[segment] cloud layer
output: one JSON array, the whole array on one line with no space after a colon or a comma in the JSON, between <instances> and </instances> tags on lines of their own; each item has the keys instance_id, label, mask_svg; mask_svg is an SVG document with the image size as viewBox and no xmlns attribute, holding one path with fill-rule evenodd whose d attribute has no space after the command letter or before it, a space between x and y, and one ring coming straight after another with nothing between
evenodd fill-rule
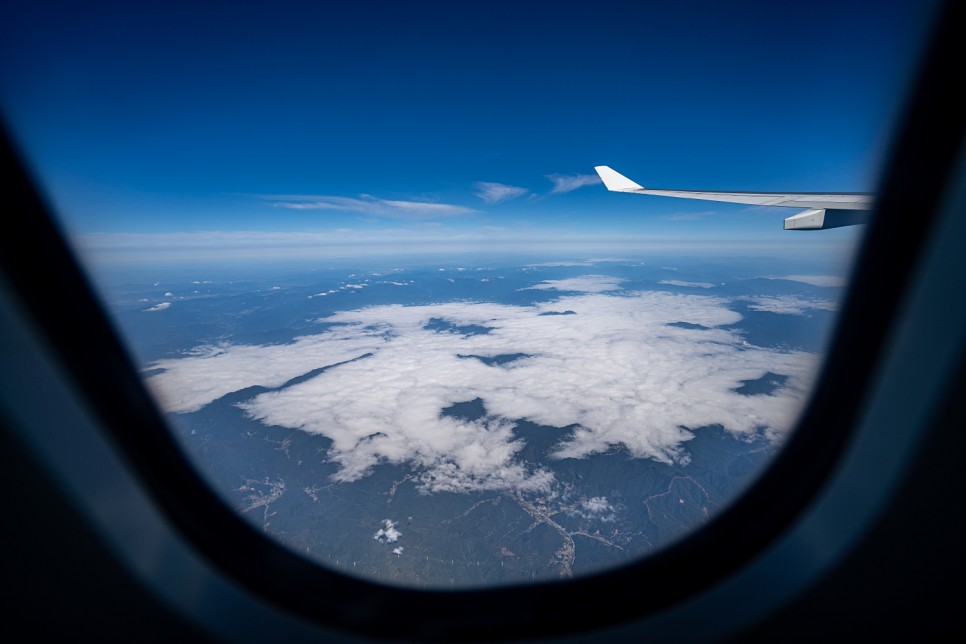
<instances>
[{"instance_id":1,"label":"cloud layer","mask_svg":"<svg viewBox=\"0 0 966 644\"><path fill-rule=\"evenodd\" d=\"M656 292L607 294L585 287L586 293L530 306L462 302L421 306L378 306L337 313L321 321L337 324L325 332L282 345L202 347L186 358L159 361L150 367L165 370L146 379L168 411L194 411L227 393L255 385L277 388L293 378L328 365L328 370L300 383L253 397L241 406L249 415L264 422L327 436L333 442L327 457L341 466L335 480L352 481L364 477L377 462L409 464L420 488L425 492L490 490L553 491L553 473L517 457L524 444L513 434L515 420L523 419L559 429L553 458L581 458L622 444L634 457L687 462L686 444L693 429L717 423L738 436L764 431L777 438L791 425L810 384L817 359L814 354L749 347L737 331L716 328L742 319L723 298ZM769 371L789 376L785 385L770 395L744 396L734 392L744 380L759 378ZM440 414L449 405L480 398L489 415L475 422ZM526 356L505 364L460 358L467 355L490 357L520 353ZM607 509L599 499L591 499L584 511L595 512ZM425 328L433 319L451 323L446 331ZM487 333L461 333L459 328L486 327ZM540 315L563 308L573 315ZM679 321L706 328L668 326Z\"/></svg>"}]
</instances>

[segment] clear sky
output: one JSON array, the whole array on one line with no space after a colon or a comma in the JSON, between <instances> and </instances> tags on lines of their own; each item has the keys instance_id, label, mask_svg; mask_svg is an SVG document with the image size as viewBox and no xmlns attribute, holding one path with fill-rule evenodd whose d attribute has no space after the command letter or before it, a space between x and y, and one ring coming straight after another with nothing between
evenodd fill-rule
<instances>
[{"instance_id":1,"label":"clear sky","mask_svg":"<svg viewBox=\"0 0 966 644\"><path fill-rule=\"evenodd\" d=\"M920 1L750 2L457 2L177 3L4 3L0 9L0 104L4 117L71 231L91 244L229 244L241 239L253 245L285 235L330 243L462 241L621 239L735 241L812 245L850 238L854 232L783 233L780 220L792 211L608 193L596 180L592 166L608 164L646 187L791 191L872 191L933 4Z\"/></svg>"}]
</instances>

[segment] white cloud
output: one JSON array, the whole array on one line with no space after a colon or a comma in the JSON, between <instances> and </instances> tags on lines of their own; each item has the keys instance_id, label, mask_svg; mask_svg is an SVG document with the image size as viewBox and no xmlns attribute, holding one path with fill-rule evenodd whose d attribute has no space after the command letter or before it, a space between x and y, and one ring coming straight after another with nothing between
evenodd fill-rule
<instances>
[{"instance_id":1,"label":"white cloud","mask_svg":"<svg viewBox=\"0 0 966 644\"><path fill-rule=\"evenodd\" d=\"M171 306L171 302L161 302L161 303L143 310L147 312L152 312L163 311Z\"/></svg>"},{"instance_id":2,"label":"white cloud","mask_svg":"<svg viewBox=\"0 0 966 644\"><path fill-rule=\"evenodd\" d=\"M564 193L573 191L586 186L601 184L602 183L598 175L594 174L576 174L572 175L554 174L550 174L545 177L554 184L551 193Z\"/></svg>"},{"instance_id":3,"label":"white cloud","mask_svg":"<svg viewBox=\"0 0 966 644\"><path fill-rule=\"evenodd\" d=\"M392 553L400 557L404 550L404 547L399 546L401 547L397 547L392 550Z\"/></svg>"},{"instance_id":4,"label":"white cloud","mask_svg":"<svg viewBox=\"0 0 966 644\"><path fill-rule=\"evenodd\" d=\"M376 331L371 331L371 337L368 341L354 329L349 334L341 334L337 327L326 334L297 338L293 343L280 345L209 345L196 348L186 358L164 359L151 364L151 369L160 368L166 371L147 379L148 386L152 387L166 409L175 412L192 412L227 394L250 386L277 387L298 376L323 366L332 365L357 358L380 347L381 342Z\"/></svg>"},{"instance_id":5,"label":"white cloud","mask_svg":"<svg viewBox=\"0 0 966 644\"><path fill-rule=\"evenodd\" d=\"M411 466L422 492L490 490L553 491L553 473L517 458L523 444L513 431L515 421L525 419L551 427L577 426L573 432L560 432L554 458L581 458L622 443L633 457L687 463L686 445L694 429L718 423L734 435L747 435L767 427L767 435L778 438L790 426L809 387L817 359L814 354L749 347L736 331L716 328L742 319L723 298L662 292L609 294L591 292L528 306L459 302L419 306L377 306L337 313L320 321L335 324L324 332L281 345L201 347L184 358L158 361L149 367L165 369L146 380L168 411L194 411L227 393L255 385L273 387L323 366L331 367L312 378L280 390L259 394L240 406L252 417L263 422L323 435L332 441L327 457L340 466L334 480L358 481L380 461ZM769 395L743 396L734 391L745 380L759 378L769 371L789 376L784 386ZM472 422L440 413L451 404L481 398L489 416ZM438 332L424 328L435 317L459 326L483 325L491 331L476 335ZM494 356L520 352L526 356L500 367L458 357L462 355ZM703 331L669 325L675 321L704 326ZM576 312L568 316L539 315L564 308Z\"/></svg>"},{"instance_id":6,"label":"white cloud","mask_svg":"<svg viewBox=\"0 0 966 644\"><path fill-rule=\"evenodd\" d=\"M612 507L605 497L593 497L582 502L581 505L586 511L598 514L610 511L613 509Z\"/></svg>"},{"instance_id":7,"label":"white cloud","mask_svg":"<svg viewBox=\"0 0 966 644\"><path fill-rule=\"evenodd\" d=\"M829 300L804 298L792 295L783 295L779 296L753 296L738 298L749 302L748 307L753 310L779 314L800 315L815 309L829 310L833 311L837 309L836 303Z\"/></svg>"},{"instance_id":8,"label":"white cloud","mask_svg":"<svg viewBox=\"0 0 966 644\"><path fill-rule=\"evenodd\" d=\"M767 277L767 279L787 280L801 282L822 287L844 287L847 283L847 279L839 276L825 275L784 275L786 276Z\"/></svg>"},{"instance_id":9,"label":"white cloud","mask_svg":"<svg viewBox=\"0 0 966 644\"><path fill-rule=\"evenodd\" d=\"M526 188L493 182L478 182L474 184L478 198L489 204L493 204L523 196L529 192Z\"/></svg>"},{"instance_id":10,"label":"white cloud","mask_svg":"<svg viewBox=\"0 0 966 644\"><path fill-rule=\"evenodd\" d=\"M388 544L395 543L403 535L396 528L397 523L388 519L383 520L383 527L376 532L373 538L381 543ZM400 554L402 550L401 548L397 548L400 552L395 554Z\"/></svg>"},{"instance_id":11,"label":"white cloud","mask_svg":"<svg viewBox=\"0 0 966 644\"><path fill-rule=\"evenodd\" d=\"M616 518L616 508L608 501L606 497L600 496L584 499L573 505L565 505L561 507L562 511L569 515L591 520L595 520L603 522L613 522Z\"/></svg>"},{"instance_id":12,"label":"white cloud","mask_svg":"<svg viewBox=\"0 0 966 644\"><path fill-rule=\"evenodd\" d=\"M298 210L330 210L363 213L370 216L403 219L427 219L458 216L479 212L474 209L458 205L432 202L381 199L370 195L362 195L358 198L322 195L280 195L263 197L277 207Z\"/></svg>"},{"instance_id":13,"label":"white cloud","mask_svg":"<svg viewBox=\"0 0 966 644\"><path fill-rule=\"evenodd\" d=\"M659 284L683 287L703 288L706 289L713 288L715 285L711 283L703 282L695 282L676 280L659 280Z\"/></svg>"},{"instance_id":14,"label":"white cloud","mask_svg":"<svg viewBox=\"0 0 966 644\"><path fill-rule=\"evenodd\" d=\"M619 290L622 278L600 275L587 275L578 277L555 280L546 280L536 285L521 290L532 289L583 292L601 292Z\"/></svg>"},{"instance_id":15,"label":"white cloud","mask_svg":"<svg viewBox=\"0 0 966 644\"><path fill-rule=\"evenodd\" d=\"M324 297L336 293L340 290L357 290L365 288L370 285L367 283L361 283L359 284L344 284L337 289L333 289L307 296L307 299L312 299L318 297Z\"/></svg>"}]
</instances>

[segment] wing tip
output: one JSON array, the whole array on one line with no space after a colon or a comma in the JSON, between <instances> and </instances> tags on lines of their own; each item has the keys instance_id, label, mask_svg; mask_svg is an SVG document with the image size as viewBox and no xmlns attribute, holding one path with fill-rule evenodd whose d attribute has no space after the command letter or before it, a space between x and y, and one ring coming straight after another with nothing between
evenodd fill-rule
<instances>
[{"instance_id":1,"label":"wing tip","mask_svg":"<svg viewBox=\"0 0 966 644\"><path fill-rule=\"evenodd\" d=\"M626 192L632 192L644 190L642 186L622 175L606 165L601 165L594 168L609 191Z\"/></svg>"}]
</instances>

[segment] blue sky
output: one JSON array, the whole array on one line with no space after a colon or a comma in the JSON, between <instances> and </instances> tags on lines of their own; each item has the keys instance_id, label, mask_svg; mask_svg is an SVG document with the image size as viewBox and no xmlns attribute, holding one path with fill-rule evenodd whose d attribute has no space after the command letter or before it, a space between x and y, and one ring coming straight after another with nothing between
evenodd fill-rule
<instances>
[{"instance_id":1,"label":"blue sky","mask_svg":"<svg viewBox=\"0 0 966 644\"><path fill-rule=\"evenodd\" d=\"M369 240L486 243L491 240L699 240L708 244L753 241L810 247L853 239L854 230L799 235L780 231L786 211L609 193L594 181L593 165L608 164L644 185L653 187L807 191L872 191L932 3L918 2L811 2L794 8L784 3L680 3L427 3L189 3L5 3L0 11L0 104L5 118L71 233L98 244L218 245L241 235L252 245L284 235L336 244Z\"/></svg>"}]
</instances>

